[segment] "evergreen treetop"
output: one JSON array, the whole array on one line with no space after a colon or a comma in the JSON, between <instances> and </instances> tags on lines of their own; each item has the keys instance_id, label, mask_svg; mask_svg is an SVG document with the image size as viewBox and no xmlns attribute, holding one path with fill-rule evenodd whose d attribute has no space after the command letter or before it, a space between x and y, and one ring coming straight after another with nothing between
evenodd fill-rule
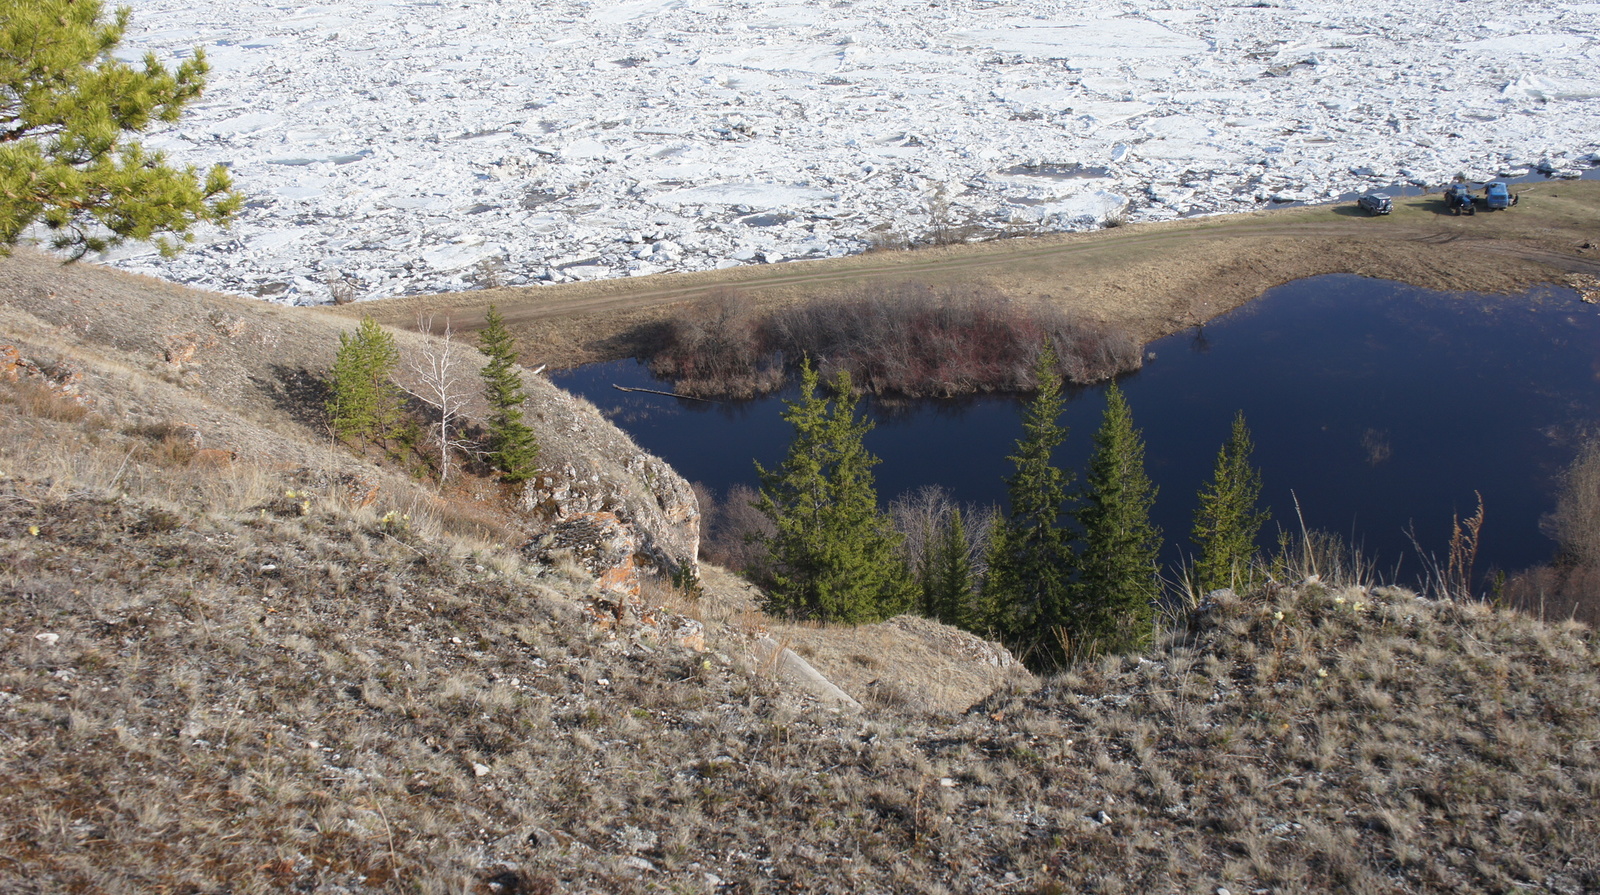
<instances>
[{"instance_id":1,"label":"evergreen treetop","mask_svg":"<svg viewBox=\"0 0 1600 895\"><path fill-rule=\"evenodd\" d=\"M1128 652L1147 648L1154 635L1155 603L1159 596L1158 561L1162 535L1149 520L1157 490L1145 472L1143 441L1122 391L1113 382L1106 391L1107 404L1102 424L1094 439L1095 446L1075 515L1084 535L1073 609L1065 627L1072 658L1108 652Z\"/></svg>"},{"instance_id":2,"label":"evergreen treetop","mask_svg":"<svg viewBox=\"0 0 1600 895\"><path fill-rule=\"evenodd\" d=\"M771 472L756 464L762 485L757 508L772 520L775 530L767 545L773 561L768 600L770 609L824 620L851 623L875 621L908 609L913 591L897 552L898 537L878 505L871 469L879 461L864 447L863 438L872 423L856 416L856 400L848 373L842 370L824 394L819 394L819 376L808 360L802 363L800 396L790 403L782 418L794 427L794 437L783 462Z\"/></svg>"},{"instance_id":3,"label":"evergreen treetop","mask_svg":"<svg viewBox=\"0 0 1600 895\"><path fill-rule=\"evenodd\" d=\"M1252 466L1253 441L1241 410L1235 417L1229 437L1219 451L1211 481L1201 489L1191 540L1200 551L1190 575L1194 591L1202 594L1220 588L1230 587L1242 591L1253 585L1256 579L1255 558L1260 529L1270 518L1270 512L1258 507L1261 484L1259 471Z\"/></svg>"},{"instance_id":4,"label":"evergreen treetop","mask_svg":"<svg viewBox=\"0 0 1600 895\"><path fill-rule=\"evenodd\" d=\"M526 398L517 364L516 342L495 306L490 304L486 316L486 327L479 333L480 349L490 359L482 371L484 394L489 406L488 432L489 443L488 463L500 472L503 480L514 483L524 481L536 474L539 449L533 430L525 423L522 408Z\"/></svg>"},{"instance_id":5,"label":"evergreen treetop","mask_svg":"<svg viewBox=\"0 0 1600 895\"><path fill-rule=\"evenodd\" d=\"M1071 475L1054 462L1054 452L1066 438L1067 430L1059 421L1065 404L1055 352L1048 345L1037 362L1035 373L1038 390L1024 412L1023 434L1011 459L1015 471L1005 479L1010 506L1008 515L996 520L992 534L983 599L984 625L1026 656L1051 639L1049 632L1065 615L1074 563L1072 534L1061 525Z\"/></svg>"},{"instance_id":6,"label":"evergreen treetop","mask_svg":"<svg viewBox=\"0 0 1600 895\"><path fill-rule=\"evenodd\" d=\"M960 507L953 507L928 549L927 570L924 579L924 599L928 615L946 624L969 630L977 629L980 623L974 604L974 586L976 574L965 522Z\"/></svg>"},{"instance_id":7,"label":"evergreen treetop","mask_svg":"<svg viewBox=\"0 0 1600 895\"><path fill-rule=\"evenodd\" d=\"M164 255L173 254L198 222L227 223L242 204L221 164L203 174L194 167L176 169L128 138L158 122L174 122L202 90L208 67L201 49L172 72L147 53L140 70L117 59L113 53L123 37L131 13L124 7L106 22L100 0L0 0L0 252L15 244L29 226L39 221L53 233L53 246L74 251L74 258L130 240L153 240Z\"/></svg>"}]
</instances>

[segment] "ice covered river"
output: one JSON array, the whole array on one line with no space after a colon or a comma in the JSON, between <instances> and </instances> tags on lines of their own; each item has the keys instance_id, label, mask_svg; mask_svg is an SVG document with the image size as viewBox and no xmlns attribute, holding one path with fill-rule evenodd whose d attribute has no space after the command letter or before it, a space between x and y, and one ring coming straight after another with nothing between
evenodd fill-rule
<instances>
[{"instance_id":1,"label":"ice covered river","mask_svg":"<svg viewBox=\"0 0 1600 895\"><path fill-rule=\"evenodd\" d=\"M204 232L193 250L169 261L134 245L112 257L121 268L284 302L325 303L337 285L360 298L464 288L477 284L560 282L838 255L947 228L974 236L1097 228L1111 215L1146 221L1316 200L1399 182L1437 188L1459 173L1475 180L1533 172L1578 173L1600 162L1600 2L1281 0L1221 3L1186 0L624 0L355 0L347 2L128 0L133 16L124 51L174 60L203 46L213 67L208 90L182 122L146 141L182 164L228 164L250 203L232 230Z\"/></svg>"}]
</instances>

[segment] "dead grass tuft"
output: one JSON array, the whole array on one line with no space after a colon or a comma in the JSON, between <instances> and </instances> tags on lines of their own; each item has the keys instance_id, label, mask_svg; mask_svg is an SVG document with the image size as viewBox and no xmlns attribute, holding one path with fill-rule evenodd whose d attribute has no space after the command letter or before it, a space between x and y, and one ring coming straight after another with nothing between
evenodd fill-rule
<instances>
[{"instance_id":1,"label":"dead grass tuft","mask_svg":"<svg viewBox=\"0 0 1600 895\"><path fill-rule=\"evenodd\" d=\"M8 406L17 416L37 418L59 422L80 422L90 415L90 410L81 399L65 394L45 383L24 379L10 380L0 375L0 405Z\"/></svg>"}]
</instances>

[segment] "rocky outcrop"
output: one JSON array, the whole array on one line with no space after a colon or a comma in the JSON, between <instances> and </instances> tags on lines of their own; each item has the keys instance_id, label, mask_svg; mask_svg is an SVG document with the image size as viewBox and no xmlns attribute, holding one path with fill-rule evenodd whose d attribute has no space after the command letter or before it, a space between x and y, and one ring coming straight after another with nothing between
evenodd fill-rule
<instances>
[{"instance_id":1,"label":"rocky outcrop","mask_svg":"<svg viewBox=\"0 0 1600 895\"><path fill-rule=\"evenodd\" d=\"M637 529L623 523L614 513L601 511L572 514L556 522L549 533L534 541L530 546L537 559L548 564L571 561L595 578L596 586L605 591L638 594L640 590Z\"/></svg>"},{"instance_id":2,"label":"rocky outcrop","mask_svg":"<svg viewBox=\"0 0 1600 895\"><path fill-rule=\"evenodd\" d=\"M40 385L62 397L83 404L82 385L83 376L80 368L68 363L43 363L25 356L17 346L12 344L0 344L0 379L13 382L22 381Z\"/></svg>"},{"instance_id":3,"label":"rocky outcrop","mask_svg":"<svg viewBox=\"0 0 1600 895\"><path fill-rule=\"evenodd\" d=\"M523 549L547 560L568 556L607 589L638 594L641 574L683 579L698 577L699 508L691 486L665 462L641 450L592 405L553 386L541 378L528 377L529 415L539 425L543 473L526 483L517 507L537 534Z\"/></svg>"}]
</instances>

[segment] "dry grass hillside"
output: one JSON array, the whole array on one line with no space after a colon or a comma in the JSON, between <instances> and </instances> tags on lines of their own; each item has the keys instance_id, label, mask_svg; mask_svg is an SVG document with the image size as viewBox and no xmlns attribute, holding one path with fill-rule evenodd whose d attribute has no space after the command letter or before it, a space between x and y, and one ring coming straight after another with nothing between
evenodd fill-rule
<instances>
[{"instance_id":1,"label":"dry grass hillside","mask_svg":"<svg viewBox=\"0 0 1600 895\"><path fill-rule=\"evenodd\" d=\"M63 272L23 256L0 264L0 342L16 347L30 374L0 381L0 892L26 893L697 892L1598 892L1600 881L1600 646L1590 628L1538 622L1515 613L1318 580L1212 601L1184 619L1146 656L1110 659L1043 682L1002 670L944 629L911 619L854 631L772 626L773 636L852 690L864 711L835 711L774 683L736 648L740 631L765 625L732 581L681 607L704 618L713 643L697 652L645 625L609 630L590 623L596 583L570 564L544 565L522 554L513 506L484 482L441 493L405 472L328 444L306 404L337 325L323 316L207 296L85 268ZM597 421L570 452L625 448Z\"/></svg>"}]
</instances>

